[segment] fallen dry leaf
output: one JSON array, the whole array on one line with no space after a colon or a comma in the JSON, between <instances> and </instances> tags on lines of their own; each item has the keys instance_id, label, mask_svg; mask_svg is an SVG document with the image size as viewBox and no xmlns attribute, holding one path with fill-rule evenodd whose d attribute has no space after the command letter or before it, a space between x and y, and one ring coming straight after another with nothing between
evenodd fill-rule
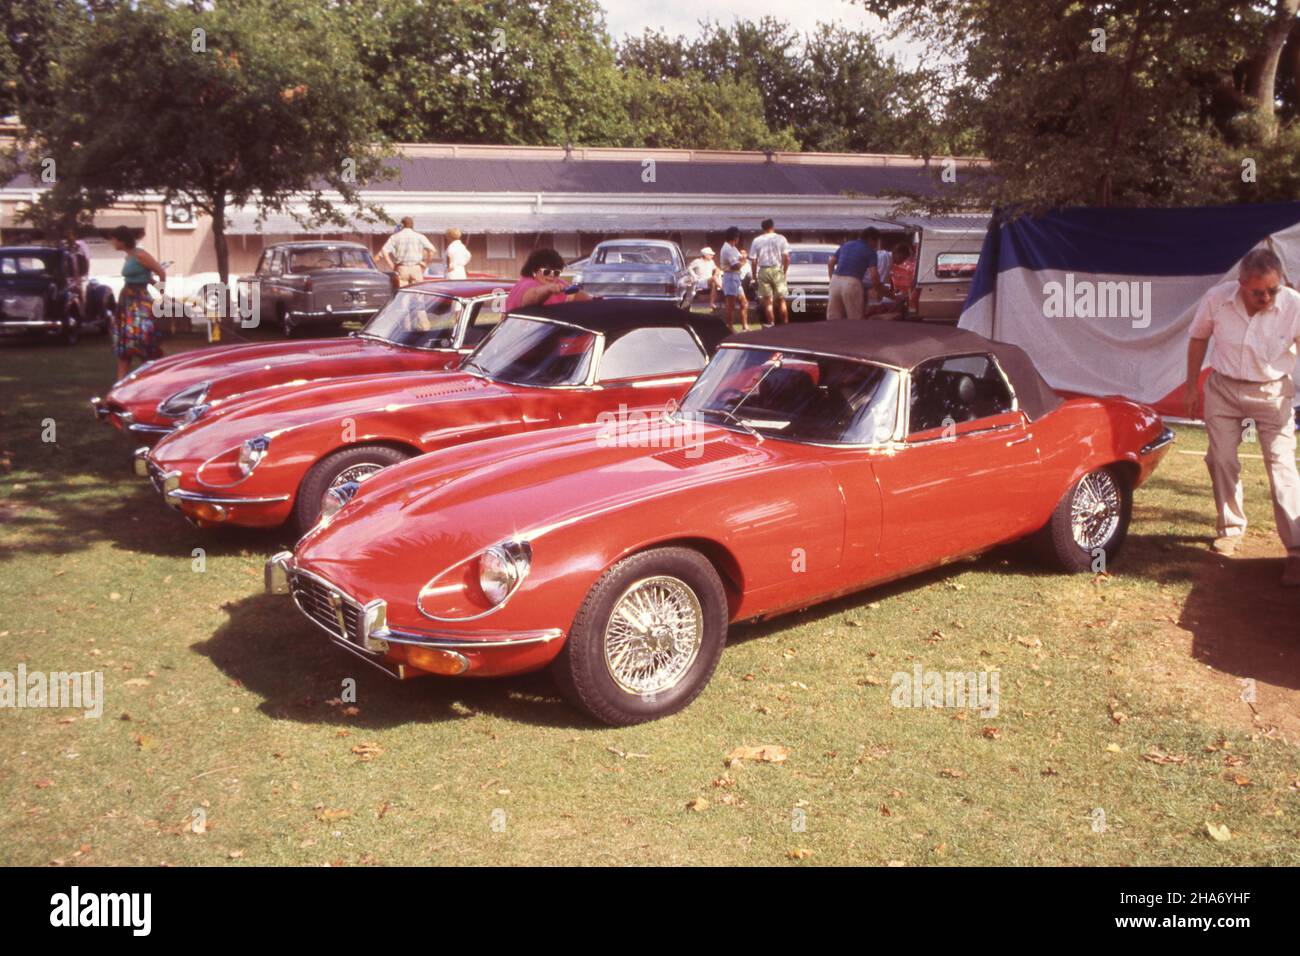
<instances>
[{"instance_id":1,"label":"fallen dry leaf","mask_svg":"<svg viewBox=\"0 0 1300 956\"><path fill-rule=\"evenodd\" d=\"M697 797L686 803L686 808L695 812L702 812L710 806L709 801L701 797Z\"/></svg>"},{"instance_id":2,"label":"fallen dry leaf","mask_svg":"<svg viewBox=\"0 0 1300 956\"><path fill-rule=\"evenodd\" d=\"M1232 835L1229 829L1226 825L1217 825L1207 821L1205 824L1209 836L1217 842L1224 842L1230 840Z\"/></svg>"},{"instance_id":3,"label":"fallen dry leaf","mask_svg":"<svg viewBox=\"0 0 1300 956\"><path fill-rule=\"evenodd\" d=\"M729 766L741 761L748 760L762 762L780 763L786 760L789 754L788 748L780 745L763 745L759 746L742 746L734 748L726 757L726 761Z\"/></svg>"},{"instance_id":4,"label":"fallen dry leaf","mask_svg":"<svg viewBox=\"0 0 1300 956\"><path fill-rule=\"evenodd\" d=\"M1184 765L1188 759L1186 755L1167 753L1157 747L1152 746L1146 753L1141 755L1141 759L1160 765Z\"/></svg>"}]
</instances>

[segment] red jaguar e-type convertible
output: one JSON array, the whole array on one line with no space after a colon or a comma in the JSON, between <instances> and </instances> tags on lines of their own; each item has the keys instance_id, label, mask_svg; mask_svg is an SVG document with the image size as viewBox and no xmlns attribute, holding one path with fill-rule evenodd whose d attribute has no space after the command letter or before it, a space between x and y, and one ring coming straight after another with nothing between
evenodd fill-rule
<instances>
[{"instance_id":1,"label":"red jaguar e-type convertible","mask_svg":"<svg viewBox=\"0 0 1300 956\"><path fill-rule=\"evenodd\" d=\"M435 453L378 474L345 506L267 564L267 589L291 593L299 608L338 644L394 674L505 675L551 666L565 696L597 719L617 726L660 717L683 708L701 692L719 660L729 624L795 610L1029 536L1049 564L1076 572L1114 558L1126 536L1133 490L1149 477L1174 437L1151 409L1123 399L1062 399L1050 390L1021 349L960 330L861 320L790 325L733 336L725 342L676 411L613 436L599 424L514 436Z\"/></svg>"},{"instance_id":2,"label":"red jaguar e-type convertible","mask_svg":"<svg viewBox=\"0 0 1300 956\"><path fill-rule=\"evenodd\" d=\"M455 367L499 318L499 305L512 280L487 278L464 281L429 282L402 289L360 331L351 337L291 342L234 345L194 350L146 363L118 381L104 397L90 399L96 416L141 441L155 441L207 406L258 389L375 372L426 371Z\"/></svg>"},{"instance_id":3,"label":"red jaguar e-type convertible","mask_svg":"<svg viewBox=\"0 0 1300 956\"><path fill-rule=\"evenodd\" d=\"M137 449L137 472L152 479L166 501L199 525L277 526L292 518L301 532L315 524L331 495L336 505L379 469L431 450L487 438L597 420L602 414L663 407L683 396L729 330L719 318L686 313L670 304L598 300L519 310L501 318L458 370L389 372L341 377L297 386L261 389L215 404L162 439L156 446ZM492 304L483 304L473 328L481 330Z\"/></svg>"}]
</instances>

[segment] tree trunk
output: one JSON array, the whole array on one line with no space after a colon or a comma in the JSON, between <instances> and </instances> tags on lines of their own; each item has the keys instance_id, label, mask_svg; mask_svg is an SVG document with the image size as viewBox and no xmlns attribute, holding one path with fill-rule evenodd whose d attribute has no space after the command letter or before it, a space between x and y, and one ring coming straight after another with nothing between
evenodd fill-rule
<instances>
[{"instance_id":1,"label":"tree trunk","mask_svg":"<svg viewBox=\"0 0 1300 956\"><path fill-rule=\"evenodd\" d=\"M225 219L226 197L223 191L219 191L213 196L212 209L212 216L213 238L220 281L224 286L229 287L229 256L227 240L225 229Z\"/></svg>"},{"instance_id":2,"label":"tree trunk","mask_svg":"<svg viewBox=\"0 0 1300 956\"><path fill-rule=\"evenodd\" d=\"M1252 99L1254 112L1261 121L1261 134L1270 140L1276 132L1275 102L1276 98L1276 78L1283 49L1295 25L1297 13L1300 8L1300 0L1276 0L1276 14L1264 32L1261 49L1252 60L1247 80L1247 94Z\"/></svg>"}]
</instances>

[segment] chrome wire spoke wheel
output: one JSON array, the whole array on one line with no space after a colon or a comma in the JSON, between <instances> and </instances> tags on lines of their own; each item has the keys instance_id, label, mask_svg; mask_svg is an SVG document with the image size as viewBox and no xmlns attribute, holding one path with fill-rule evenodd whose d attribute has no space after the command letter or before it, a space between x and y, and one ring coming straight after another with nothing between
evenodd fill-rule
<instances>
[{"instance_id":1,"label":"chrome wire spoke wheel","mask_svg":"<svg viewBox=\"0 0 1300 956\"><path fill-rule=\"evenodd\" d=\"M621 689L631 694L646 696L667 692L682 680L698 656L704 637L703 610L694 590L678 578L667 576L643 578L629 586L615 603L606 625L603 642L605 663L612 678Z\"/></svg>"},{"instance_id":2,"label":"chrome wire spoke wheel","mask_svg":"<svg viewBox=\"0 0 1300 956\"><path fill-rule=\"evenodd\" d=\"M343 469L331 482L321 497L321 505L323 509L330 492L351 482L359 483L384 468L383 464L367 462L362 462Z\"/></svg>"},{"instance_id":3,"label":"chrome wire spoke wheel","mask_svg":"<svg viewBox=\"0 0 1300 956\"><path fill-rule=\"evenodd\" d=\"M1087 475L1078 483L1071 504L1071 529L1074 540L1082 549L1090 552L1097 548L1104 548L1112 538L1120 524L1122 512L1122 497L1119 486L1112 474L1106 470L1098 470Z\"/></svg>"}]
</instances>

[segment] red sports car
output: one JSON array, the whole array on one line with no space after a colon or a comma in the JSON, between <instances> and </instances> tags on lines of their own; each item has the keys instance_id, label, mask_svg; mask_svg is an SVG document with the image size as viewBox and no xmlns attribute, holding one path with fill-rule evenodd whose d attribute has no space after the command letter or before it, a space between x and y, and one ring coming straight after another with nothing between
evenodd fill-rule
<instances>
[{"instance_id":1,"label":"red sports car","mask_svg":"<svg viewBox=\"0 0 1300 956\"><path fill-rule=\"evenodd\" d=\"M292 518L301 532L315 524L330 496L350 496L359 482L387 466L431 450L493 437L597 420L600 415L658 407L681 398L729 330L719 318L686 313L670 304L599 300L518 310L502 319L484 303L472 328L482 330L490 315L497 325L455 371L388 371L337 378L297 386L265 388L217 403L149 448L137 449L137 472L151 477L166 501L200 525L276 526Z\"/></svg>"},{"instance_id":2,"label":"red sports car","mask_svg":"<svg viewBox=\"0 0 1300 956\"><path fill-rule=\"evenodd\" d=\"M512 280L488 279L424 283L401 290L352 337L293 342L235 345L194 350L144 364L120 380L103 398L90 399L97 416L137 439L152 441L173 430L197 409L258 389L374 372L427 371L454 367L476 344L497 317L491 303L503 297Z\"/></svg>"},{"instance_id":3,"label":"red sports car","mask_svg":"<svg viewBox=\"0 0 1300 956\"><path fill-rule=\"evenodd\" d=\"M701 692L719 660L729 624L798 609L1028 536L1050 565L1077 572L1114 559L1126 536L1133 490L1149 477L1174 437L1150 408L1122 399L1062 399L1046 385L1022 350L963 330L874 321L788 325L734 336L725 342L676 411L616 434L596 424L504 438L427 455L374 477L348 504L267 565L267 589L291 593L299 608L338 644L402 678L425 673L490 677L551 667L565 696L597 719L618 726L660 717L683 708Z\"/></svg>"}]
</instances>

